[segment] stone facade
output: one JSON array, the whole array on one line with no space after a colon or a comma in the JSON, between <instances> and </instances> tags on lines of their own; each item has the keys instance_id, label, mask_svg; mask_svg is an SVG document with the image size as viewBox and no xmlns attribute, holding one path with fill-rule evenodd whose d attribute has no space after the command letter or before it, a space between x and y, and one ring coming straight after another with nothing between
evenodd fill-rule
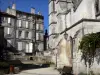
<instances>
[{"instance_id":1,"label":"stone facade","mask_svg":"<svg viewBox=\"0 0 100 75\"><path fill-rule=\"evenodd\" d=\"M82 36L89 33L93 33L100 32L100 25L99 27L100 21L99 22L100 16L100 9L99 4L100 6L100 0L50 0L49 3L49 49L51 49L53 53L56 49L57 51L58 63L58 67L60 66L64 66L64 65L68 66L72 66L73 68L73 73L76 75L78 75L80 72L87 73L91 70L95 73L99 73L100 65L98 65L96 61L94 63L90 70L89 67L86 67L83 62L85 61L81 61L81 53L78 49L79 41L81 40ZM67 36L64 36L65 35Z\"/></svg>"},{"instance_id":2,"label":"stone facade","mask_svg":"<svg viewBox=\"0 0 100 75\"><path fill-rule=\"evenodd\" d=\"M16 9L16 5L14 4L13 3L12 8L8 7L6 13L12 15L16 17L15 19L14 19L10 17L3 17L2 27L3 25L4 27L4 36L10 44L14 44L14 47L20 52L18 53L24 54L22 53L29 54L36 54L36 52L43 51L43 41L44 29L44 25L42 24L44 24L43 20L44 22L44 18L40 13L36 14L35 11L35 9L33 8L31 8L31 13L21 11L17 10ZM40 46L41 48L41 49L39 48Z\"/></svg>"}]
</instances>

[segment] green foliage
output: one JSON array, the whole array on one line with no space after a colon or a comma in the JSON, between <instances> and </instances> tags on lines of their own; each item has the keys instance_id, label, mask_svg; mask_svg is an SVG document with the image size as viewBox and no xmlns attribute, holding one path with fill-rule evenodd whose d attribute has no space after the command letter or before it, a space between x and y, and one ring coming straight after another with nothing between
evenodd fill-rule
<instances>
[{"instance_id":1,"label":"green foliage","mask_svg":"<svg viewBox=\"0 0 100 75\"><path fill-rule=\"evenodd\" d=\"M0 75L4 75L4 71L0 70Z\"/></svg>"},{"instance_id":2,"label":"green foliage","mask_svg":"<svg viewBox=\"0 0 100 75\"><path fill-rule=\"evenodd\" d=\"M0 68L8 67L10 65L6 62L0 62Z\"/></svg>"},{"instance_id":3,"label":"green foliage","mask_svg":"<svg viewBox=\"0 0 100 75\"><path fill-rule=\"evenodd\" d=\"M82 72L81 72L77 75L88 75L86 74Z\"/></svg>"},{"instance_id":4,"label":"green foliage","mask_svg":"<svg viewBox=\"0 0 100 75\"><path fill-rule=\"evenodd\" d=\"M82 53L82 60L86 61L85 62L85 65L87 66L86 62L87 63L89 63L89 67L91 67L91 66L94 61L94 57L96 57L96 49L99 48L100 48L100 33L93 33L85 35L84 35L81 41L80 42L79 49Z\"/></svg>"}]
</instances>

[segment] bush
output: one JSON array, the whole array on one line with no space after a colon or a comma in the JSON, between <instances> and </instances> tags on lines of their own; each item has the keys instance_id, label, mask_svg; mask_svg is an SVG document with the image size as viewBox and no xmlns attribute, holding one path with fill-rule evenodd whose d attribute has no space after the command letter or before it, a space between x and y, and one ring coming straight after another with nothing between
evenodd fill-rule
<instances>
[{"instance_id":1,"label":"bush","mask_svg":"<svg viewBox=\"0 0 100 75\"><path fill-rule=\"evenodd\" d=\"M0 68L4 68L9 66L9 64L5 62L0 62Z\"/></svg>"},{"instance_id":2,"label":"bush","mask_svg":"<svg viewBox=\"0 0 100 75\"><path fill-rule=\"evenodd\" d=\"M85 74L81 72L81 73L78 74L80 75L88 75L86 74Z\"/></svg>"},{"instance_id":3,"label":"bush","mask_svg":"<svg viewBox=\"0 0 100 75\"><path fill-rule=\"evenodd\" d=\"M4 71L0 70L0 75L4 75Z\"/></svg>"},{"instance_id":4,"label":"bush","mask_svg":"<svg viewBox=\"0 0 100 75\"><path fill-rule=\"evenodd\" d=\"M91 66L94 62L94 57L97 57L99 55L96 55L96 49L99 48L100 48L100 33L90 33L92 34L88 34L83 36L81 41L80 42L79 49L82 53L82 57L81 55L82 60L86 61L85 62L86 67L88 65L86 63L90 64L89 65L90 68ZM98 60L99 60L99 59L98 58Z\"/></svg>"}]
</instances>

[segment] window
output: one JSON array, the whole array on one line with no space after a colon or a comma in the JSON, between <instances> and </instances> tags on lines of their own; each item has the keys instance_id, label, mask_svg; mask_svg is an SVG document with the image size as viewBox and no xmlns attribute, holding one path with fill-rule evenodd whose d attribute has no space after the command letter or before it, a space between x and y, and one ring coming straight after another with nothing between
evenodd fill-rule
<instances>
[{"instance_id":1,"label":"window","mask_svg":"<svg viewBox=\"0 0 100 75\"><path fill-rule=\"evenodd\" d=\"M22 24L25 29L26 27L26 22L27 21L23 20L23 24Z\"/></svg>"},{"instance_id":2,"label":"window","mask_svg":"<svg viewBox=\"0 0 100 75\"><path fill-rule=\"evenodd\" d=\"M43 41L43 33L40 33L40 40Z\"/></svg>"},{"instance_id":3,"label":"window","mask_svg":"<svg viewBox=\"0 0 100 75\"><path fill-rule=\"evenodd\" d=\"M17 48L20 52L22 49L22 42L18 42L18 48Z\"/></svg>"},{"instance_id":4,"label":"window","mask_svg":"<svg viewBox=\"0 0 100 75\"><path fill-rule=\"evenodd\" d=\"M1 17L0 23L7 21L5 19L5 17Z\"/></svg>"},{"instance_id":5,"label":"window","mask_svg":"<svg viewBox=\"0 0 100 75\"><path fill-rule=\"evenodd\" d=\"M43 30L43 25L41 23L40 27L40 30Z\"/></svg>"},{"instance_id":6,"label":"window","mask_svg":"<svg viewBox=\"0 0 100 75\"><path fill-rule=\"evenodd\" d=\"M19 31L19 37L21 37L22 31Z\"/></svg>"},{"instance_id":7,"label":"window","mask_svg":"<svg viewBox=\"0 0 100 75\"><path fill-rule=\"evenodd\" d=\"M29 33L27 30L25 36L27 38Z\"/></svg>"},{"instance_id":8,"label":"window","mask_svg":"<svg viewBox=\"0 0 100 75\"><path fill-rule=\"evenodd\" d=\"M11 40L7 40L7 47L10 47L11 43L12 44Z\"/></svg>"},{"instance_id":9,"label":"window","mask_svg":"<svg viewBox=\"0 0 100 75\"><path fill-rule=\"evenodd\" d=\"M32 32L29 32L29 39L32 39Z\"/></svg>"}]
</instances>

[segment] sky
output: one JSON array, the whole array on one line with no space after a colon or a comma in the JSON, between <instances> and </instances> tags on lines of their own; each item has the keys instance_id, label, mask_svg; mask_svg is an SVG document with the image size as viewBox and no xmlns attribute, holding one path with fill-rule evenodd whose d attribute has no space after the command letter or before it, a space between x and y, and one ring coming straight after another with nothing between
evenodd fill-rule
<instances>
[{"instance_id":1,"label":"sky","mask_svg":"<svg viewBox=\"0 0 100 75\"><path fill-rule=\"evenodd\" d=\"M31 11L31 7L35 8L36 14L39 10L41 12L44 17L44 30L47 29L48 31L48 1L50 0L0 0L0 6L1 10L5 11L8 6L12 6L12 3L15 2L16 4L16 9L19 10L27 12L30 12Z\"/></svg>"}]
</instances>

